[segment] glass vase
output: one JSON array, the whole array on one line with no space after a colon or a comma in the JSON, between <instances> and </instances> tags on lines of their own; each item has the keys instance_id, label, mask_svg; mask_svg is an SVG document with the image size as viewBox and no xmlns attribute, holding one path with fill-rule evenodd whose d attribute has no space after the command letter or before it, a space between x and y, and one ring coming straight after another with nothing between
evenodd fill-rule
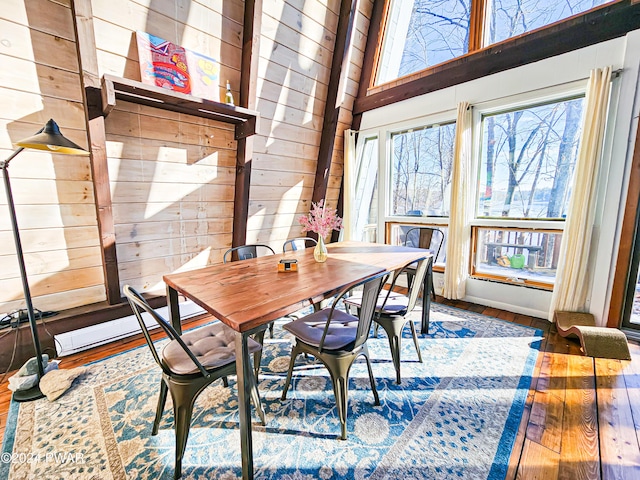
<instances>
[{"instance_id":1,"label":"glass vase","mask_svg":"<svg viewBox=\"0 0 640 480\"><path fill-rule=\"evenodd\" d=\"M326 261L328 257L328 251L326 246L322 237L319 236L317 244L314 249L314 258L316 261L321 263Z\"/></svg>"}]
</instances>

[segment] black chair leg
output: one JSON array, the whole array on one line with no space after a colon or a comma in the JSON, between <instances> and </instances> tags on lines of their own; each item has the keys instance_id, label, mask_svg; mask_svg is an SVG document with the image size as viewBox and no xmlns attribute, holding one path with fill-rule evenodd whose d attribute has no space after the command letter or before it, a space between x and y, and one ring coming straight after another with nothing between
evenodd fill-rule
<instances>
[{"instance_id":1,"label":"black chair leg","mask_svg":"<svg viewBox=\"0 0 640 480\"><path fill-rule=\"evenodd\" d=\"M192 415L193 399L183 398L174 398L179 395L172 395L175 403L174 406L175 430L176 440L175 457L174 480L176 480L180 478L182 474L182 462L187 443Z\"/></svg>"},{"instance_id":2,"label":"black chair leg","mask_svg":"<svg viewBox=\"0 0 640 480\"><path fill-rule=\"evenodd\" d=\"M292 349L290 359L290 363L285 384L283 388L283 392L280 400L285 400L288 389L290 385L293 370L297 356L301 353L301 351L297 343Z\"/></svg>"},{"instance_id":3,"label":"black chair leg","mask_svg":"<svg viewBox=\"0 0 640 480\"><path fill-rule=\"evenodd\" d=\"M168 391L168 387L164 380L165 379L161 379L161 385L160 390L154 423L152 429L152 435L156 435L158 432L161 419L166 402L167 395Z\"/></svg>"}]
</instances>

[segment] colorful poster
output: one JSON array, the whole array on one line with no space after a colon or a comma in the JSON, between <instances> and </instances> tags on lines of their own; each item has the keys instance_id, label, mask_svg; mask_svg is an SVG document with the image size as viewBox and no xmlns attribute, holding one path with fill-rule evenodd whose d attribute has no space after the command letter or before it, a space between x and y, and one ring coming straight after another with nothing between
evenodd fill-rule
<instances>
[{"instance_id":1,"label":"colorful poster","mask_svg":"<svg viewBox=\"0 0 640 480\"><path fill-rule=\"evenodd\" d=\"M136 32L139 62L140 63L141 81L146 84L155 85L178 92L189 94L215 101L219 101L219 79L220 67L217 61L150 34L142 32Z\"/></svg>"},{"instance_id":2,"label":"colorful poster","mask_svg":"<svg viewBox=\"0 0 640 480\"><path fill-rule=\"evenodd\" d=\"M191 80L191 89L192 95L203 98L215 101L219 101L220 92L219 88L220 82L220 64L215 60L187 49L186 53L188 69Z\"/></svg>"}]
</instances>

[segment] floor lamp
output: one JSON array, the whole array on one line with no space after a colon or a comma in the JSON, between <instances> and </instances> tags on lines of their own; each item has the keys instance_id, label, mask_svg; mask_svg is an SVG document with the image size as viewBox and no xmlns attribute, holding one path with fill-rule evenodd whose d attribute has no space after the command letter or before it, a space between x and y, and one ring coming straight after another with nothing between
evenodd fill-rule
<instances>
[{"instance_id":1,"label":"floor lamp","mask_svg":"<svg viewBox=\"0 0 640 480\"><path fill-rule=\"evenodd\" d=\"M32 388L25 390L18 390L14 392L13 399L18 402L35 400L44 396L39 387L39 382L44 374L44 368L42 364L42 357L41 348L38 337L37 328L26 271L22 247L19 232L8 170L9 163L21 152L26 149L44 150L59 154L82 155L90 155L88 152L64 137L61 133L58 126L54 120L50 119L45 126L33 136L16 142L17 149L4 161L0 163L0 169L2 170L8 206L13 232L17 257L19 265L24 295L37 363L38 383Z\"/></svg>"}]
</instances>

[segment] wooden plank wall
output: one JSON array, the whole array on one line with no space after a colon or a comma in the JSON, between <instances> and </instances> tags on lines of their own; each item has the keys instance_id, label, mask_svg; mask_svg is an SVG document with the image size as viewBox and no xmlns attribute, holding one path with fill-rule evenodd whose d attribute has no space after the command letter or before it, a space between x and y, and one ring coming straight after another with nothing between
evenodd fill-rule
<instances>
[{"instance_id":1,"label":"wooden plank wall","mask_svg":"<svg viewBox=\"0 0 640 480\"><path fill-rule=\"evenodd\" d=\"M107 151L120 284L129 283L142 290L163 293L162 274L219 261L232 240L236 142L230 125L121 101L105 120ZM301 234L298 217L310 209L326 97L341 0L264 0L256 104L261 117L254 141L247 242L265 242L279 251L284 240ZM106 300L89 159L24 152L11 166L36 307L45 310L59 310ZM85 114L70 0L10 0L0 15L0 57L6 67L0 73L0 148L5 158L11 153L11 143L34 133L52 116L70 139L86 147ZM147 32L220 60L221 66L221 97L228 78L237 97L241 74L243 1L163 0L90 0L98 73L140 79L134 31ZM351 124L351 110L357 89L372 1L364 0L353 33L354 50L341 82L340 118L327 193L328 205L337 206L342 172L342 131ZM8 216L0 215L0 312L20 307L21 288L12 250ZM7 209L0 193L0 209Z\"/></svg>"},{"instance_id":2,"label":"wooden plank wall","mask_svg":"<svg viewBox=\"0 0 640 480\"><path fill-rule=\"evenodd\" d=\"M34 306L41 310L61 310L105 300L105 292L90 169L89 157L65 156L25 150L11 162L9 170ZM34 134L52 117L66 137L87 149L84 109L70 0L4 0L0 12L0 63L4 66L0 71L0 156L3 160L11 154L14 142ZM25 307L4 190L0 194L0 312L8 312Z\"/></svg>"},{"instance_id":3,"label":"wooden plank wall","mask_svg":"<svg viewBox=\"0 0 640 480\"><path fill-rule=\"evenodd\" d=\"M107 148L120 284L128 283L141 290L164 294L162 275L184 268L193 268L222 260L223 253L231 246L236 145L233 126L200 118L159 109L118 101L116 109L106 118ZM97 55L101 75L106 73L139 80L139 69L134 31L143 31L217 59L221 59L221 98L225 98L222 86L229 80L236 95L240 77L241 40L244 3L239 0L220 2L195 2L114 0L109 2L93 1L93 8Z\"/></svg>"},{"instance_id":4,"label":"wooden plank wall","mask_svg":"<svg viewBox=\"0 0 640 480\"><path fill-rule=\"evenodd\" d=\"M277 0L264 0L257 107L261 114L259 133L255 138L247 238L247 242L260 242L270 244L278 251L285 239L301 235L298 218L309 210L315 176L328 81L341 0L316 1L289 0L284 2ZM366 34L372 2L364 1L361 6L355 34L355 43L359 49L352 56L352 64L342 81L347 93L342 102L343 108L327 195L328 204L335 207L338 199L342 172L342 131L350 125L352 104L356 93Z\"/></svg>"}]
</instances>

